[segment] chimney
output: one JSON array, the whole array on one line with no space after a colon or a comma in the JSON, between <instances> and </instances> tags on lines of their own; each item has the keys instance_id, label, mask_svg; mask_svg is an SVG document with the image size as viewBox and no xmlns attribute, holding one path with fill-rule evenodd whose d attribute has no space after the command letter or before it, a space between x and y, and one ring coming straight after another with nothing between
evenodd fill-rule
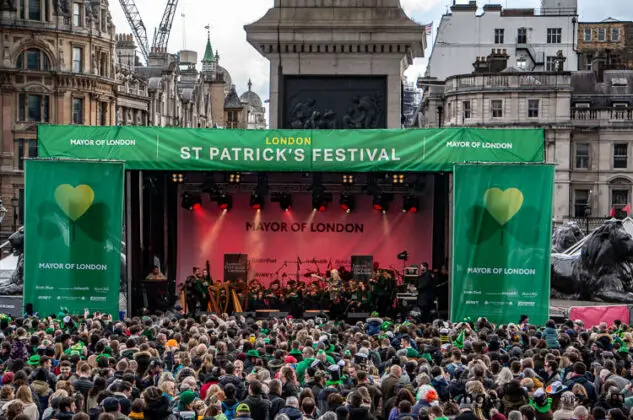
<instances>
[{"instance_id":1,"label":"chimney","mask_svg":"<svg viewBox=\"0 0 633 420\"><path fill-rule=\"evenodd\" d=\"M478 8L476 0L472 0L467 4L456 4L454 0L450 10L453 12L469 12L476 13Z\"/></svg>"},{"instance_id":2,"label":"chimney","mask_svg":"<svg viewBox=\"0 0 633 420\"><path fill-rule=\"evenodd\" d=\"M508 64L509 56L506 50L497 49L493 49L491 54L488 56L488 60L489 64L488 65L490 73L498 73L506 69Z\"/></svg>"},{"instance_id":3,"label":"chimney","mask_svg":"<svg viewBox=\"0 0 633 420\"><path fill-rule=\"evenodd\" d=\"M601 52L592 59L591 66L592 71L595 73L598 82L600 83L604 81L605 61L604 54Z\"/></svg>"}]
</instances>

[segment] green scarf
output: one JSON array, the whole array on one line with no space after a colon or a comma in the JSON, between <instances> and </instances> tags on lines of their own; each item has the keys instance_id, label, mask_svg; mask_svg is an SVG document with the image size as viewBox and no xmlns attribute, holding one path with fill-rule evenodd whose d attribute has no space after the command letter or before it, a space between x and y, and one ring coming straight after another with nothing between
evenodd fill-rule
<instances>
[{"instance_id":1,"label":"green scarf","mask_svg":"<svg viewBox=\"0 0 633 420\"><path fill-rule=\"evenodd\" d=\"M545 413L549 411L550 411L552 403L552 399L548 397L547 402L543 407L537 405L533 400L530 400L529 405L533 407L536 410L541 413Z\"/></svg>"},{"instance_id":2,"label":"green scarf","mask_svg":"<svg viewBox=\"0 0 633 420\"><path fill-rule=\"evenodd\" d=\"M326 386L337 385L343 386L343 381L341 380L336 381L332 381L328 380L327 382L326 380Z\"/></svg>"}]
</instances>

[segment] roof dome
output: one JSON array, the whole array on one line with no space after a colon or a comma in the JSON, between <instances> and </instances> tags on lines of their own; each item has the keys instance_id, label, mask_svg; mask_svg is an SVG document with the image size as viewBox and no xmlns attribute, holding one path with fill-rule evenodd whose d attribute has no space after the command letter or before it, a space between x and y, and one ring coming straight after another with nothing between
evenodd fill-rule
<instances>
[{"instance_id":1,"label":"roof dome","mask_svg":"<svg viewBox=\"0 0 633 420\"><path fill-rule=\"evenodd\" d=\"M225 83L226 88L225 89L226 93L227 92L229 91L231 86L232 86L232 78L229 72L223 67L218 65L217 69L218 73L218 74L222 74L222 79Z\"/></svg>"},{"instance_id":2,"label":"roof dome","mask_svg":"<svg viewBox=\"0 0 633 420\"><path fill-rule=\"evenodd\" d=\"M252 86L252 82L249 78L248 87L248 91L247 91L240 96L240 100L244 102L246 102L250 105L254 107L262 107L262 101L260 97L256 93L251 90Z\"/></svg>"}]
</instances>

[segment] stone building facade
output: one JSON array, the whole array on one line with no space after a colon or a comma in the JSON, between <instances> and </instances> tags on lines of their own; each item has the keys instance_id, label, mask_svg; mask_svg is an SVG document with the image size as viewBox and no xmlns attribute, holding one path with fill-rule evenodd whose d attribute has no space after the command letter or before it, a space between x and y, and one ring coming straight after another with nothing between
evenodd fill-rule
<instances>
[{"instance_id":1,"label":"stone building facade","mask_svg":"<svg viewBox=\"0 0 633 420\"><path fill-rule=\"evenodd\" d=\"M2 109L0 136L1 157L0 164L0 195L8 211L1 229L2 235L11 231L14 219L17 226L21 225L23 214L24 176L24 159L37 156L37 124L113 125L115 121L115 106L117 87L115 76L115 33L108 7L108 0L70 1L62 2L51 0L0 1L0 23L2 58L0 66L0 98ZM13 197L17 204L15 215L13 206L9 205Z\"/></svg>"},{"instance_id":2,"label":"stone building facade","mask_svg":"<svg viewBox=\"0 0 633 420\"><path fill-rule=\"evenodd\" d=\"M629 21L621 21L610 18L600 22L580 22L578 30L578 70L591 70L597 59L602 60L605 69L610 70L633 69L633 22Z\"/></svg>"},{"instance_id":3,"label":"stone building facade","mask_svg":"<svg viewBox=\"0 0 633 420\"><path fill-rule=\"evenodd\" d=\"M577 55L575 51L577 27L577 0L541 0L541 9L525 8L517 9L505 8L498 4L483 4L483 13L478 13L479 7L477 0L472 0L467 3L454 3L449 12L442 17L438 27L432 51L429 58L426 76L444 80L453 75L469 73L477 57L486 57L491 49L506 50L509 57L508 65L524 71L555 71L555 59L559 54L566 59L562 70L572 71L577 69Z\"/></svg>"}]
</instances>

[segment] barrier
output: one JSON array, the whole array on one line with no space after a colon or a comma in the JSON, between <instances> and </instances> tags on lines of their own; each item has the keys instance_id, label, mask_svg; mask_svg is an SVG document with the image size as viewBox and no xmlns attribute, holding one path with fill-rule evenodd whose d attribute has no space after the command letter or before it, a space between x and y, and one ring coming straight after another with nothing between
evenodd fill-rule
<instances>
[{"instance_id":1,"label":"barrier","mask_svg":"<svg viewBox=\"0 0 633 420\"><path fill-rule=\"evenodd\" d=\"M605 305L603 306L571 306L569 312L569 318L572 320L579 320L583 321L585 327L589 328L604 322L611 326L615 320L620 320L624 323L628 323L630 321L631 313L630 308L625 305Z\"/></svg>"}]
</instances>

